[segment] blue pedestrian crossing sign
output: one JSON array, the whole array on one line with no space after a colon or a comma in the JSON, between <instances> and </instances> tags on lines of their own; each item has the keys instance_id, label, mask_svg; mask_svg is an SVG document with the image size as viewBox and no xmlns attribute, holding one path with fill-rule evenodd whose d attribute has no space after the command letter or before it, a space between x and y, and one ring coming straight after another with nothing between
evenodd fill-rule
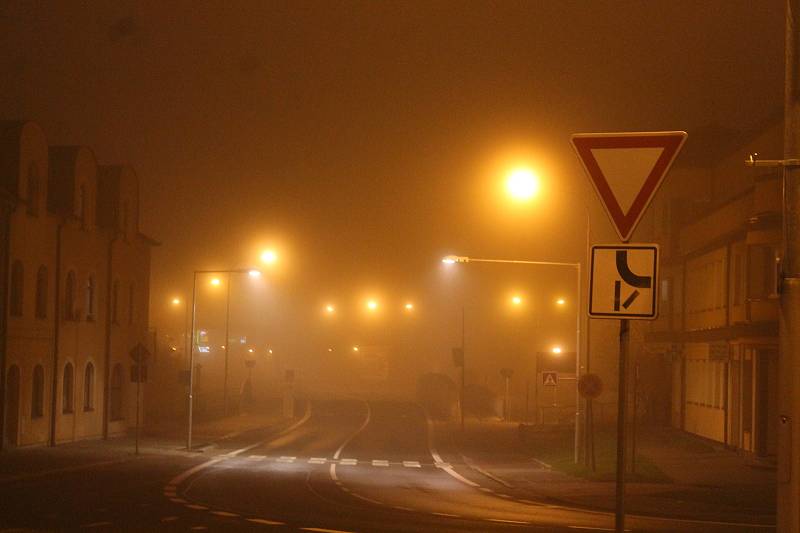
<instances>
[{"instance_id":1,"label":"blue pedestrian crossing sign","mask_svg":"<svg viewBox=\"0 0 800 533\"><path fill-rule=\"evenodd\" d=\"M656 319L658 311L658 244L615 244L613 245L593 245L591 251L591 272L589 292L589 306L588 313L590 317L599 318Z\"/></svg>"}]
</instances>

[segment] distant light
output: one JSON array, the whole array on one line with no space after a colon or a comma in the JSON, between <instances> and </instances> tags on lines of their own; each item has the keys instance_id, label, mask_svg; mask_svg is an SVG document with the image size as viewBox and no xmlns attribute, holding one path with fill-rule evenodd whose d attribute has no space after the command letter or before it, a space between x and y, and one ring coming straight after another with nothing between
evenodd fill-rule
<instances>
[{"instance_id":1,"label":"distant light","mask_svg":"<svg viewBox=\"0 0 800 533\"><path fill-rule=\"evenodd\" d=\"M181 303L181 300L178 298L173 298L172 300L172 304L175 305L177 305Z\"/></svg>"},{"instance_id":2,"label":"distant light","mask_svg":"<svg viewBox=\"0 0 800 533\"><path fill-rule=\"evenodd\" d=\"M444 258L441 261L446 264L452 264L456 263L456 260L454 256L448 256Z\"/></svg>"},{"instance_id":3,"label":"distant light","mask_svg":"<svg viewBox=\"0 0 800 533\"><path fill-rule=\"evenodd\" d=\"M335 307L331 304L327 304L329 305L326 305L325 309L328 314L333 314L335 311Z\"/></svg>"},{"instance_id":4,"label":"distant light","mask_svg":"<svg viewBox=\"0 0 800 533\"><path fill-rule=\"evenodd\" d=\"M219 286L221 283L220 279L218 278L212 278L210 282L211 285L215 286Z\"/></svg>"},{"instance_id":5,"label":"distant light","mask_svg":"<svg viewBox=\"0 0 800 533\"><path fill-rule=\"evenodd\" d=\"M249 353L253 353L254 351L254 349L253 348L249 348L248 351Z\"/></svg>"},{"instance_id":6,"label":"distant light","mask_svg":"<svg viewBox=\"0 0 800 533\"><path fill-rule=\"evenodd\" d=\"M552 348L552 353L555 354L560 354L562 353L562 349L560 346L556 346Z\"/></svg>"},{"instance_id":7,"label":"distant light","mask_svg":"<svg viewBox=\"0 0 800 533\"><path fill-rule=\"evenodd\" d=\"M563 305L565 304L565 300L562 298L560 298L556 300L556 304L559 305Z\"/></svg>"},{"instance_id":8,"label":"distant light","mask_svg":"<svg viewBox=\"0 0 800 533\"><path fill-rule=\"evenodd\" d=\"M358 346L354 346L353 349L354 352L358 352L359 351L359 347Z\"/></svg>"},{"instance_id":9,"label":"distant light","mask_svg":"<svg viewBox=\"0 0 800 533\"><path fill-rule=\"evenodd\" d=\"M170 349L170 350L174 352L175 351L177 351L177 348L175 346L171 346Z\"/></svg>"},{"instance_id":10,"label":"distant light","mask_svg":"<svg viewBox=\"0 0 800 533\"><path fill-rule=\"evenodd\" d=\"M411 311L414 309L414 305L411 303L406 303L405 306L404 306L407 311Z\"/></svg>"},{"instance_id":11,"label":"distant light","mask_svg":"<svg viewBox=\"0 0 800 533\"><path fill-rule=\"evenodd\" d=\"M333 350L333 348L328 348L327 350L328 352L332 352Z\"/></svg>"},{"instance_id":12,"label":"distant light","mask_svg":"<svg viewBox=\"0 0 800 533\"><path fill-rule=\"evenodd\" d=\"M274 264L277 260L277 253L273 250L266 250L261 253L260 257L262 261L266 264Z\"/></svg>"},{"instance_id":13,"label":"distant light","mask_svg":"<svg viewBox=\"0 0 800 533\"><path fill-rule=\"evenodd\" d=\"M210 351L210 347L206 346L198 346L198 352L203 353L209 353Z\"/></svg>"},{"instance_id":14,"label":"distant light","mask_svg":"<svg viewBox=\"0 0 800 533\"><path fill-rule=\"evenodd\" d=\"M447 255L442 259L442 263L448 264L461 263L468 263L470 260L470 258L466 256Z\"/></svg>"},{"instance_id":15,"label":"distant light","mask_svg":"<svg viewBox=\"0 0 800 533\"><path fill-rule=\"evenodd\" d=\"M376 310L378 308L378 304L377 301L373 300L369 300L366 305L367 305L367 308L372 311Z\"/></svg>"},{"instance_id":16,"label":"distant light","mask_svg":"<svg viewBox=\"0 0 800 533\"><path fill-rule=\"evenodd\" d=\"M248 271L248 275L253 278L257 278L261 276L261 272L259 270L253 269Z\"/></svg>"},{"instance_id":17,"label":"distant light","mask_svg":"<svg viewBox=\"0 0 800 533\"><path fill-rule=\"evenodd\" d=\"M268 349L268 353L271 354L273 354L273 350L272 349Z\"/></svg>"},{"instance_id":18,"label":"distant light","mask_svg":"<svg viewBox=\"0 0 800 533\"><path fill-rule=\"evenodd\" d=\"M220 347L221 349L225 349L226 348L225 345L221 345Z\"/></svg>"},{"instance_id":19,"label":"distant light","mask_svg":"<svg viewBox=\"0 0 800 533\"><path fill-rule=\"evenodd\" d=\"M511 171L506 182L506 188L509 195L514 199L520 201L527 201L538 193L539 187L539 178L533 171L527 168L519 168Z\"/></svg>"},{"instance_id":20,"label":"distant light","mask_svg":"<svg viewBox=\"0 0 800 533\"><path fill-rule=\"evenodd\" d=\"M517 306L521 304L522 303L522 299L520 296L514 295L511 300L512 304Z\"/></svg>"}]
</instances>

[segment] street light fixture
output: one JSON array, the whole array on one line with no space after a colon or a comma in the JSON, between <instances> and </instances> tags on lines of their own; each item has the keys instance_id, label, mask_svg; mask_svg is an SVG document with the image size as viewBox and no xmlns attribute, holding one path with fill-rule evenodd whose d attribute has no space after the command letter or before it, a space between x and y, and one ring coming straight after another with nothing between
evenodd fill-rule
<instances>
[{"instance_id":1,"label":"street light fixture","mask_svg":"<svg viewBox=\"0 0 800 533\"><path fill-rule=\"evenodd\" d=\"M378 308L378 302L372 299L367 301L366 305L369 311L376 311Z\"/></svg>"},{"instance_id":2,"label":"street light fixture","mask_svg":"<svg viewBox=\"0 0 800 533\"><path fill-rule=\"evenodd\" d=\"M528 168L518 168L511 171L508 176L506 183L506 188L509 195L516 201L527 201L534 197L538 193L540 186L539 179L535 172Z\"/></svg>"},{"instance_id":3,"label":"street light fixture","mask_svg":"<svg viewBox=\"0 0 800 533\"><path fill-rule=\"evenodd\" d=\"M562 266L574 268L576 273L576 291L580 298L581 291L581 263L577 262L531 261L523 260L516 260L473 258L465 256L448 255L441 261L447 264L477 262L490 263L514 264L548 266ZM579 457L580 443L582 438L581 431L580 394L576 386L576 406L575 427L574 460L575 464L579 462ZM581 342L581 316L579 310L576 313L576 351L575 374L576 383L580 376ZM522 301L518 296L512 297L512 303L519 305ZM519 298L519 304L513 300ZM462 396L463 394L463 382L462 384Z\"/></svg>"},{"instance_id":4,"label":"street light fixture","mask_svg":"<svg viewBox=\"0 0 800 533\"><path fill-rule=\"evenodd\" d=\"M331 304L327 304L325 308L326 313L330 315L335 313L335 306Z\"/></svg>"},{"instance_id":5,"label":"street light fixture","mask_svg":"<svg viewBox=\"0 0 800 533\"><path fill-rule=\"evenodd\" d=\"M551 349L553 354L557 354L557 355L562 353L562 349L560 346L556 346Z\"/></svg>"},{"instance_id":6,"label":"street light fixture","mask_svg":"<svg viewBox=\"0 0 800 533\"><path fill-rule=\"evenodd\" d=\"M561 306L565 305L566 301L564 300L566 299L560 298L556 300L556 304L560 306Z\"/></svg>"},{"instance_id":7,"label":"street light fixture","mask_svg":"<svg viewBox=\"0 0 800 533\"><path fill-rule=\"evenodd\" d=\"M273 250L269 249L263 251L260 256L261 261L266 264L270 265L276 263L278 258L277 253Z\"/></svg>"},{"instance_id":8,"label":"street light fixture","mask_svg":"<svg viewBox=\"0 0 800 533\"><path fill-rule=\"evenodd\" d=\"M411 302L407 303L404 305L405 310L409 312L414 310L414 306L413 303L409 303Z\"/></svg>"},{"instance_id":9,"label":"street light fixture","mask_svg":"<svg viewBox=\"0 0 800 533\"><path fill-rule=\"evenodd\" d=\"M515 295L511 297L511 302L514 306L518 306L522 304L522 299L520 296L516 295Z\"/></svg>"}]
</instances>

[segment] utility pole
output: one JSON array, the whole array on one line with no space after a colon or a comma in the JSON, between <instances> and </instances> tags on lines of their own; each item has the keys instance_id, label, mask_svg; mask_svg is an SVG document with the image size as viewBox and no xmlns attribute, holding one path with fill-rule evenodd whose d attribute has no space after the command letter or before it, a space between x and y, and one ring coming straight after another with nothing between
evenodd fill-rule
<instances>
[{"instance_id":1,"label":"utility pole","mask_svg":"<svg viewBox=\"0 0 800 533\"><path fill-rule=\"evenodd\" d=\"M786 0L785 51L784 149L783 172L783 225L784 251L782 261L782 281L780 301L780 349L778 370L779 388L777 519L777 530L783 533L800 533L800 181L800 131L800 85L798 81L799 57L798 43L800 27L800 0Z\"/></svg>"}]
</instances>

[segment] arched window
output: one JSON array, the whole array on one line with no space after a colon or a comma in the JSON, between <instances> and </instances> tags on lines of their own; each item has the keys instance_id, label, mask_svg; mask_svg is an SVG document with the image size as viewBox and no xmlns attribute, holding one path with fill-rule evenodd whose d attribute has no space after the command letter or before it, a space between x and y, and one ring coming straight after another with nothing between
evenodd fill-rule
<instances>
[{"instance_id":1,"label":"arched window","mask_svg":"<svg viewBox=\"0 0 800 533\"><path fill-rule=\"evenodd\" d=\"M36 290L36 303L35 314L36 318L43 319L47 317L48 280L48 274L46 266L41 265L37 271Z\"/></svg>"},{"instance_id":2,"label":"arched window","mask_svg":"<svg viewBox=\"0 0 800 533\"><path fill-rule=\"evenodd\" d=\"M64 367L62 391L62 412L66 414L74 412L74 372L73 365L68 362Z\"/></svg>"},{"instance_id":3,"label":"arched window","mask_svg":"<svg viewBox=\"0 0 800 533\"><path fill-rule=\"evenodd\" d=\"M24 285L24 269L21 261L17 260L12 264L11 276L10 299L10 307L9 311L11 316L21 317L23 313Z\"/></svg>"},{"instance_id":4,"label":"arched window","mask_svg":"<svg viewBox=\"0 0 800 533\"><path fill-rule=\"evenodd\" d=\"M123 417L123 369L121 364L118 363L114 365L111 375L109 391L110 395L109 401L110 405L110 420L121 420Z\"/></svg>"},{"instance_id":5,"label":"arched window","mask_svg":"<svg viewBox=\"0 0 800 533\"><path fill-rule=\"evenodd\" d=\"M119 281L115 280L113 284L112 291L112 322L118 325L119 311Z\"/></svg>"},{"instance_id":6,"label":"arched window","mask_svg":"<svg viewBox=\"0 0 800 533\"><path fill-rule=\"evenodd\" d=\"M44 373L42 365L37 364L34 368L32 381L31 418L37 418L42 417L44 413L43 409L44 405Z\"/></svg>"},{"instance_id":7,"label":"arched window","mask_svg":"<svg viewBox=\"0 0 800 533\"><path fill-rule=\"evenodd\" d=\"M85 298L86 320L90 321L95 319L95 296L96 292L95 281L93 276L89 276L86 286L85 291Z\"/></svg>"},{"instance_id":8,"label":"arched window","mask_svg":"<svg viewBox=\"0 0 800 533\"><path fill-rule=\"evenodd\" d=\"M90 362L86 364L84 379L84 406L83 404L84 411L92 411L94 408L94 365Z\"/></svg>"},{"instance_id":9,"label":"arched window","mask_svg":"<svg viewBox=\"0 0 800 533\"><path fill-rule=\"evenodd\" d=\"M27 180L27 214L34 216L38 215L40 198L39 197L39 176L36 167L32 163Z\"/></svg>"},{"instance_id":10,"label":"arched window","mask_svg":"<svg viewBox=\"0 0 800 533\"><path fill-rule=\"evenodd\" d=\"M65 286L64 313L65 320L75 320L76 318L75 302L76 278L74 271L69 271L67 275Z\"/></svg>"},{"instance_id":11,"label":"arched window","mask_svg":"<svg viewBox=\"0 0 800 533\"><path fill-rule=\"evenodd\" d=\"M135 306L135 287L132 282L129 286L129 297L128 302L129 306L128 313L128 324L132 326L134 322Z\"/></svg>"}]
</instances>

